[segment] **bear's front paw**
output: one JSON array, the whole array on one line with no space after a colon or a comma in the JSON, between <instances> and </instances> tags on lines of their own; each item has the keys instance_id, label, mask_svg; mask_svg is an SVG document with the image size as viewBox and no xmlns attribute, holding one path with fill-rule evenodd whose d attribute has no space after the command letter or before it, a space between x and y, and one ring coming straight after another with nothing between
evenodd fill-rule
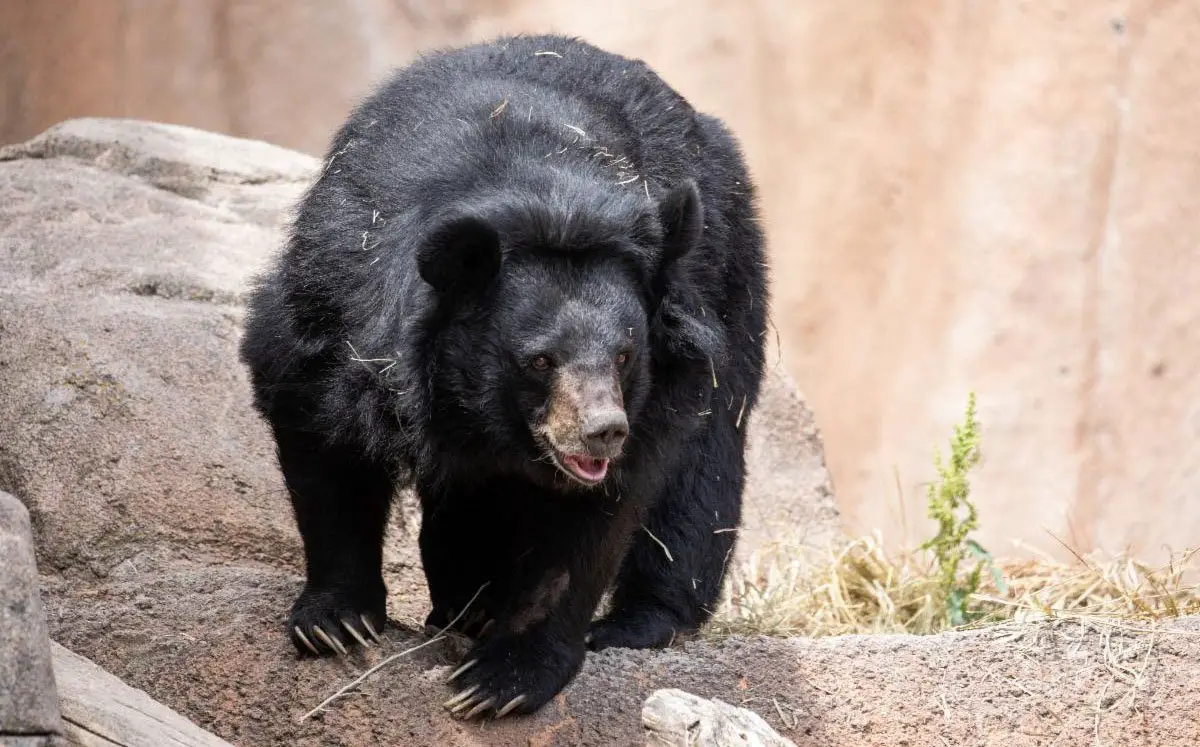
<instances>
[{"instance_id":1,"label":"bear's front paw","mask_svg":"<svg viewBox=\"0 0 1200 747\"><path fill-rule=\"evenodd\" d=\"M570 642L541 633L530 631L522 634L498 636L475 646L448 680L460 688L459 692L444 704L451 712L466 719L490 716L499 718L512 714L525 714L535 712L564 688L579 670L586 653L582 641Z\"/></svg>"},{"instance_id":2,"label":"bear's front paw","mask_svg":"<svg viewBox=\"0 0 1200 747\"><path fill-rule=\"evenodd\" d=\"M385 606L386 593L381 582L379 588L367 587L340 587L318 588L306 587L294 604L288 622L289 633L293 643L300 652L323 656L334 654L346 654L349 646L360 645L367 646L371 640L377 643L382 641L381 632L386 621Z\"/></svg>"}]
</instances>

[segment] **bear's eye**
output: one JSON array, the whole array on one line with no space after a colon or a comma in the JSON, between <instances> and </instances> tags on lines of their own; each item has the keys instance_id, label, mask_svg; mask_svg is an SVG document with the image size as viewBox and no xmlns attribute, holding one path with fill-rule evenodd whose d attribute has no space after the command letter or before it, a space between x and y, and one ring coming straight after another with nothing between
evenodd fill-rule
<instances>
[{"instance_id":1,"label":"bear's eye","mask_svg":"<svg viewBox=\"0 0 1200 747\"><path fill-rule=\"evenodd\" d=\"M629 354L622 352L616 356L615 362L618 367L625 365L629 358Z\"/></svg>"},{"instance_id":2,"label":"bear's eye","mask_svg":"<svg viewBox=\"0 0 1200 747\"><path fill-rule=\"evenodd\" d=\"M551 365L551 362L548 356L544 355L537 355L530 361L530 365L536 370L541 371L545 371L549 369Z\"/></svg>"}]
</instances>

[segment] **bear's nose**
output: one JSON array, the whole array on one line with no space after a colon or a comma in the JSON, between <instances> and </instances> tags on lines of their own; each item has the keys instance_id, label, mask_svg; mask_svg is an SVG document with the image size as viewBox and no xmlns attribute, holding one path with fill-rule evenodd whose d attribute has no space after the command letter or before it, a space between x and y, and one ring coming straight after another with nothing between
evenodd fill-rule
<instances>
[{"instance_id":1,"label":"bear's nose","mask_svg":"<svg viewBox=\"0 0 1200 747\"><path fill-rule=\"evenodd\" d=\"M588 417L584 424L583 433L584 442L589 454L599 457L610 458L616 455L621 448L629 432L628 423L625 413L620 410L608 410Z\"/></svg>"}]
</instances>

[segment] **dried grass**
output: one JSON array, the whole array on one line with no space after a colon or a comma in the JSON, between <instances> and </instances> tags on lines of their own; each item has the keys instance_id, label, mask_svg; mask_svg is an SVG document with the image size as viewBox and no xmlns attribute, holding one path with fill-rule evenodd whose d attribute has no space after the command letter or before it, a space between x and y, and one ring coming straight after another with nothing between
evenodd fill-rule
<instances>
[{"instance_id":1,"label":"dried grass","mask_svg":"<svg viewBox=\"0 0 1200 747\"><path fill-rule=\"evenodd\" d=\"M1003 568L1009 587L1008 594L1002 597L992 588L976 596L981 605L989 605L998 610L1010 610L1008 617L1017 621L1068 616L1106 617L1127 620L1152 621L1200 613L1200 585L1194 581L1200 568L1200 547L1169 554L1163 565L1154 565L1126 556L1110 558L1076 556L1077 562L1069 564L1043 559L1009 562Z\"/></svg>"},{"instance_id":2,"label":"dried grass","mask_svg":"<svg viewBox=\"0 0 1200 747\"><path fill-rule=\"evenodd\" d=\"M878 535L855 539L846 546L822 552L782 545L768 546L750 555L745 563L734 569L706 635L713 638L729 635L822 636L862 633L932 634L946 630L945 600L934 561L927 552L888 553ZM1058 617L1092 617L1148 621L1200 613L1200 585L1195 583L1199 548L1174 554L1161 567L1124 556L1106 559L1076 555L1076 563L1063 563L1044 558L999 563L1007 587L1003 593L989 580L969 599L970 608L979 615L968 627L1009 620L1020 621Z\"/></svg>"}]
</instances>

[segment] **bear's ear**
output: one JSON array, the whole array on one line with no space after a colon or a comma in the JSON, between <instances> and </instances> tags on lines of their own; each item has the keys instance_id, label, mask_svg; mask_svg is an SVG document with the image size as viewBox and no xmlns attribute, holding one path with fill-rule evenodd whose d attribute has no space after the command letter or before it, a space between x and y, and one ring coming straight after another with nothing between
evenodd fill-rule
<instances>
[{"instance_id":1,"label":"bear's ear","mask_svg":"<svg viewBox=\"0 0 1200 747\"><path fill-rule=\"evenodd\" d=\"M419 249L417 255L418 267L421 277L439 293L448 294L468 293L483 288L499 271L501 260L499 236L491 226L478 218L463 217L450 220L434 231Z\"/></svg>"},{"instance_id":2,"label":"bear's ear","mask_svg":"<svg viewBox=\"0 0 1200 747\"><path fill-rule=\"evenodd\" d=\"M662 264L665 266L679 259L699 243L703 230L703 208L698 188L693 180L688 179L675 187L663 197L658 206L658 212L663 234L663 247Z\"/></svg>"}]
</instances>

